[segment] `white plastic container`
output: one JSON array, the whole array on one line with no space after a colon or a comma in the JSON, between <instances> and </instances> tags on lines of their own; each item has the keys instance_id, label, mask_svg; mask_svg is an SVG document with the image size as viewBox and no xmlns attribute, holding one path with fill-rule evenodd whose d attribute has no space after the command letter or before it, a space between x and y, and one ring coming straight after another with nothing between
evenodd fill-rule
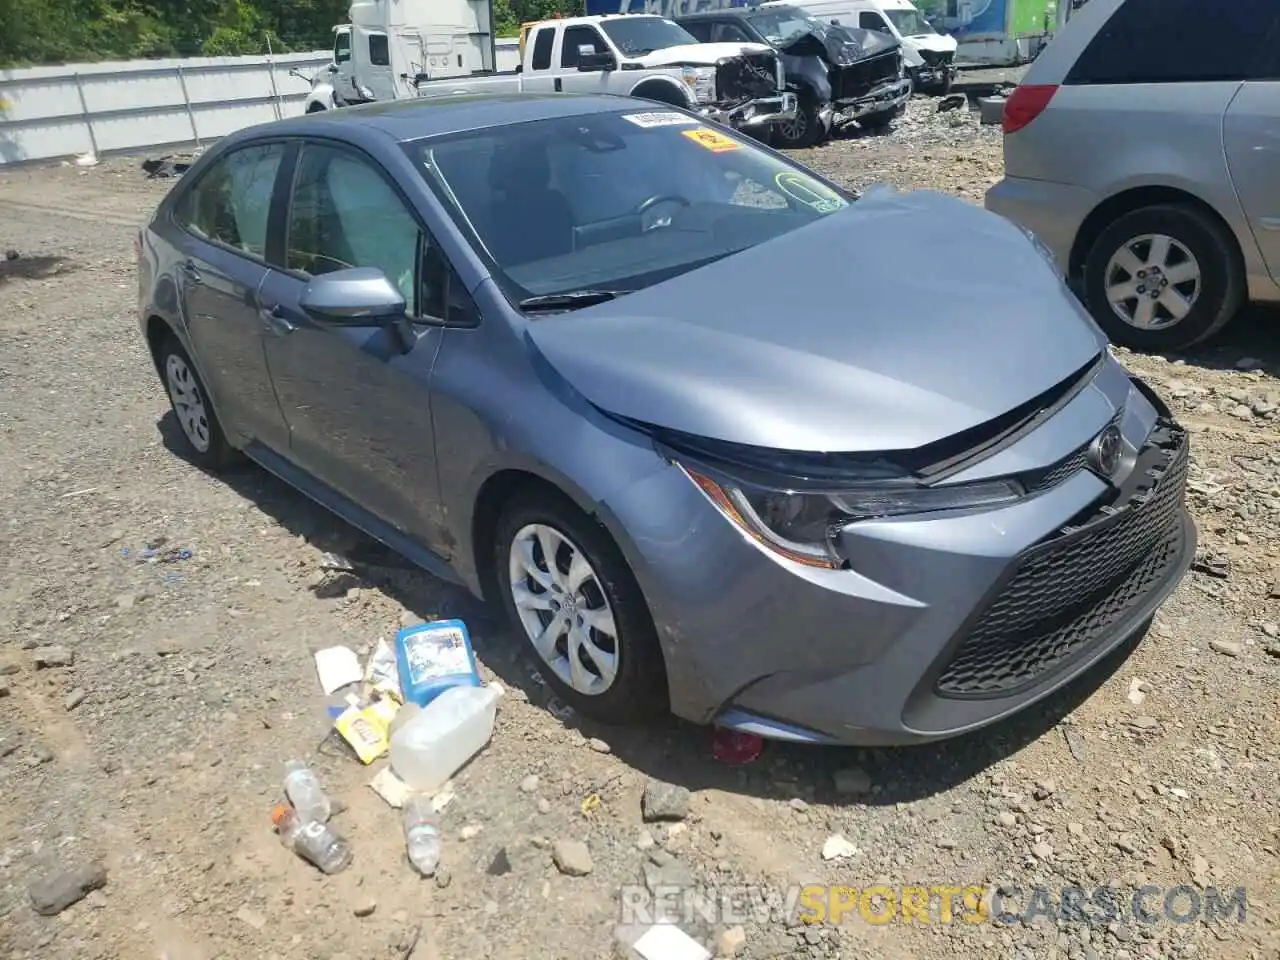
<instances>
[{"instance_id":1,"label":"white plastic container","mask_svg":"<svg viewBox=\"0 0 1280 960\"><path fill-rule=\"evenodd\" d=\"M459 686L445 689L391 736L390 759L393 772L413 791L427 794L437 791L469 760L485 746L491 738L495 722L497 702L504 690L498 683L492 683L481 687Z\"/></svg>"}]
</instances>

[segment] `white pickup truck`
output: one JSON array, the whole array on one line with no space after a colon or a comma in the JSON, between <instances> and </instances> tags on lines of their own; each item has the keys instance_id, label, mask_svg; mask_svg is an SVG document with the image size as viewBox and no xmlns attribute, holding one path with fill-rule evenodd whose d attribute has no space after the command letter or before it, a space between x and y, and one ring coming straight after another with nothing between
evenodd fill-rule
<instances>
[{"instance_id":1,"label":"white pickup truck","mask_svg":"<svg viewBox=\"0 0 1280 960\"><path fill-rule=\"evenodd\" d=\"M785 89L785 75L779 56L768 45L753 43L701 43L681 27L666 18L644 15L608 15L547 20L528 25L520 63L513 72L432 78L429 72L401 75L418 97L448 96L461 93L596 92L626 95L685 107L721 124L752 131L795 118L797 97ZM307 110L343 105L323 84L315 85Z\"/></svg>"}]
</instances>

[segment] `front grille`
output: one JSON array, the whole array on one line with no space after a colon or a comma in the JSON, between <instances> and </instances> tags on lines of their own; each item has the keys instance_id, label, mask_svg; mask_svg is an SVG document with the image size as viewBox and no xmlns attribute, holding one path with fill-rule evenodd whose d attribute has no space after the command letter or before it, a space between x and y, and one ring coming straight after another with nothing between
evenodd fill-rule
<instances>
[{"instance_id":1,"label":"front grille","mask_svg":"<svg viewBox=\"0 0 1280 960\"><path fill-rule=\"evenodd\" d=\"M954 52L945 52L926 50L920 50L919 53L926 65L933 67L945 66L951 64L954 58Z\"/></svg>"},{"instance_id":2,"label":"front grille","mask_svg":"<svg viewBox=\"0 0 1280 960\"><path fill-rule=\"evenodd\" d=\"M838 101L854 100L865 96L877 87L887 82L899 79L901 54L897 49L847 66L829 68L829 77L832 87L832 99Z\"/></svg>"},{"instance_id":3,"label":"front grille","mask_svg":"<svg viewBox=\"0 0 1280 960\"><path fill-rule=\"evenodd\" d=\"M720 61L716 69L716 89L719 100L733 103L779 95L779 72L777 55L772 53L750 53Z\"/></svg>"},{"instance_id":4,"label":"front grille","mask_svg":"<svg viewBox=\"0 0 1280 960\"><path fill-rule=\"evenodd\" d=\"M1165 579L1182 554L1183 542L1182 510L1188 465L1187 435L1173 423L1163 420L1139 455L1133 476L1137 488L1025 553L1001 591L972 628L934 684L939 695L955 698L1003 697L1042 680L1051 671L1088 650Z\"/></svg>"}]
</instances>

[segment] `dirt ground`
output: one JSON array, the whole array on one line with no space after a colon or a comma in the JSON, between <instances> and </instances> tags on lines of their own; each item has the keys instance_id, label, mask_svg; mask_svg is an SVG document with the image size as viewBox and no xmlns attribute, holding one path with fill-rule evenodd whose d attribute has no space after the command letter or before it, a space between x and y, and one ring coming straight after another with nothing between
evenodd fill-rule
<instances>
[{"instance_id":1,"label":"dirt ground","mask_svg":"<svg viewBox=\"0 0 1280 960\"><path fill-rule=\"evenodd\" d=\"M709 733L674 722L641 729L599 729L552 709L499 613L401 563L258 469L207 477L173 452L177 429L136 327L131 235L172 181L147 181L135 160L0 172L0 246L21 254L0 268L0 956L137 959L345 958L604 958L614 955L625 887L649 881L785 895L796 884L980 887L1016 912L1042 887L1050 907L1066 888L1117 887L1122 905L1147 884L1155 916L990 922L873 923L856 908L839 923L807 924L757 906L681 921L685 930L743 958L1276 958L1280 951L1280 434L1280 317L1255 310L1209 350L1182 358L1122 355L1168 399L1194 433L1191 495L1203 556L1143 639L1046 704L980 735L937 746L897 750L819 750L770 745L755 764L730 768L712 758ZM366 785L375 771L331 748L311 652L338 643L362 650L415 618L466 618L487 676L507 686L492 744L456 778L443 818L444 868L435 880L419 879L407 865L398 816ZM976 202L1001 173L999 132L917 100L893 134L832 142L801 158L844 183L944 189ZM286 759L309 758L342 808L332 822L355 846L353 866L327 879L281 847L268 821ZM106 884L54 917L34 911L28 887L93 862L106 866ZM691 790L688 813L672 824L643 824L639 799L651 777ZM360 576L336 591L317 584L321 553L335 548L356 558ZM585 877L560 873L550 849L563 840L585 841L591 861ZM171 563L139 563L140 551L160 540L191 553ZM1225 917L1204 909L1214 889L1227 899L1242 887L1248 906ZM825 861L822 848L840 834L857 852ZM66 647L71 664L40 666L46 646ZM903 250L903 271L929 270ZM1158 910L1171 889L1178 919ZM848 284L856 291L857 251L851 251Z\"/></svg>"}]
</instances>

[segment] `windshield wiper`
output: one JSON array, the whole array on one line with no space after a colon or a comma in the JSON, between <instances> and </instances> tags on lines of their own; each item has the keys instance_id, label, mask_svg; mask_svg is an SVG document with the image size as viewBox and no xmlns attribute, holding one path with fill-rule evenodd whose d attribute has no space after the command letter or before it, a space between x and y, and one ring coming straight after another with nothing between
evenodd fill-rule
<instances>
[{"instance_id":1,"label":"windshield wiper","mask_svg":"<svg viewBox=\"0 0 1280 960\"><path fill-rule=\"evenodd\" d=\"M574 310L613 300L627 292L621 291L585 289L561 293L533 296L520 301L518 305L521 309L530 312L557 310Z\"/></svg>"}]
</instances>

